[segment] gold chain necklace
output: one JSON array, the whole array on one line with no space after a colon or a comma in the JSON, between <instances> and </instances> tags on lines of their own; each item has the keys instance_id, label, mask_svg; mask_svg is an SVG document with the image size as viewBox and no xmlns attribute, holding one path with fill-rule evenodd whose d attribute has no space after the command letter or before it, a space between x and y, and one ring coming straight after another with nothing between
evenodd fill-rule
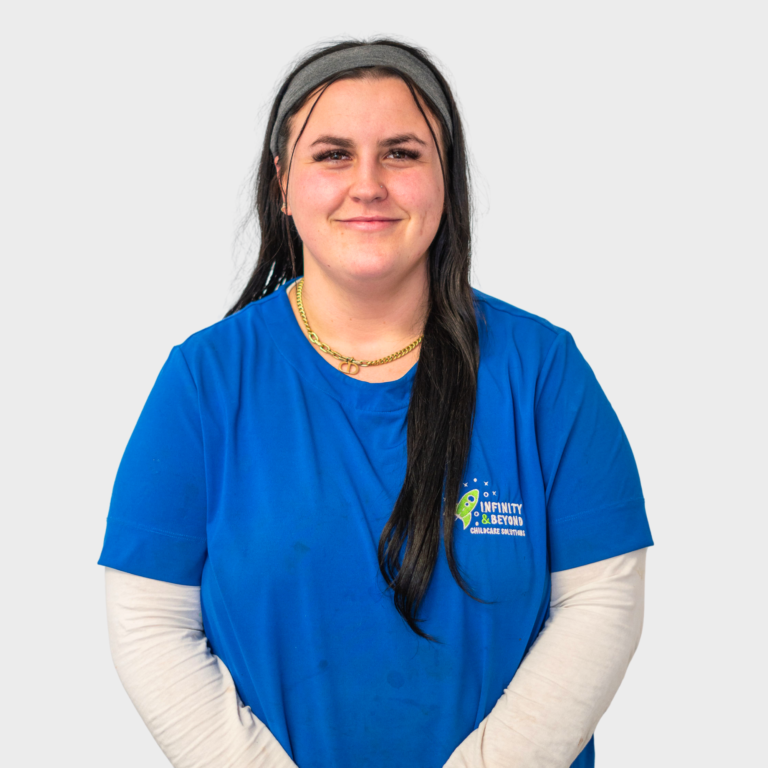
<instances>
[{"instance_id":1,"label":"gold chain necklace","mask_svg":"<svg viewBox=\"0 0 768 768\"><path fill-rule=\"evenodd\" d=\"M296 283L296 297L298 308L311 341L336 359L342 361L339 367L341 371L350 375L356 375L361 367L379 365L391 362L407 354L418 346L423 338L423 334L405 348L391 355L371 361L357 360L352 357L341 355L333 350L326 344L319 340L318 336L310 327L302 302L302 291L304 279L303 277Z\"/></svg>"}]
</instances>

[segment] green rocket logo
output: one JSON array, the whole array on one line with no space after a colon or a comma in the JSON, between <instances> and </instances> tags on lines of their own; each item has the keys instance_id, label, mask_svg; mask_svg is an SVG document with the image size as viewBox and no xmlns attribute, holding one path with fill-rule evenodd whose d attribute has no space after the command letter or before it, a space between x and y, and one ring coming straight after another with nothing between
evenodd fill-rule
<instances>
[{"instance_id":1,"label":"green rocket logo","mask_svg":"<svg viewBox=\"0 0 768 768\"><path fill-rule=\"evenodd\" d=\"M463 522L465 531L470 526L472 514L479 500L479 493L477 489L469 491L462 496L457 505L455 516Z\"/></svg>"}]
</instances>

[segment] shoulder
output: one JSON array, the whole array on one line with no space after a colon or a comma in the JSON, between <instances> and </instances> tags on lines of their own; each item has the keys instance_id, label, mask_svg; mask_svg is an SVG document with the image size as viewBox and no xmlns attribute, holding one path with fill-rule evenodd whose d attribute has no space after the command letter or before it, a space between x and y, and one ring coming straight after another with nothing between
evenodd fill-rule
<instances>
[{"instance_id":1,"label":"shoulder","mask_svg":"<svg viewBox=\"0 0 768 768\"><path fill-rule=\"evenodd\" d=\"M253 356L263 344L264 335L267 330L265 321L278 298L277 291L257 301L251 303L239 311L195 332L174 348L186 362L195 377L206 370L227 368L241 361L244 355Z\"/></svg>"},{"instance_id":2,"label":"shoulder","mask_svg":"<svg viewBox=\"0 0 768 768\"><path fill-rule=\"evenodd\" d=\"M540 364L559 341L571 337L566 330L537 315L473 288L481 347L487 356L508 355L513 352L516 357L535 358Z\"/></svg>"}]
</instances>

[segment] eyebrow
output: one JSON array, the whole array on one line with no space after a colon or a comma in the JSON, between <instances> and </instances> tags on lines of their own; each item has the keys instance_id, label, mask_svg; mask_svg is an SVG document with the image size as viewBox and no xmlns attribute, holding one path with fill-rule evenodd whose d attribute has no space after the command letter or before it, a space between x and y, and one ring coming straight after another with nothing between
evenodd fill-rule
<instances>
[{"instance_id":1,"label":"eyebrow","mask_svg":"<svg viewBox=\"0 0 768 768\"><path fill-rule=\"evenodd\" d=\"M411 142L415 142L423 146L427 146L425 142L412 133L406 133L390 137L379 142L379 146L390 147ZM338 146L346 149L350 149L354 147L354 143L351 139L342 137L328 135L324 135L315 140L310 146L312 147L319 144L329 144Z\"/></svg>"}]
</instances>

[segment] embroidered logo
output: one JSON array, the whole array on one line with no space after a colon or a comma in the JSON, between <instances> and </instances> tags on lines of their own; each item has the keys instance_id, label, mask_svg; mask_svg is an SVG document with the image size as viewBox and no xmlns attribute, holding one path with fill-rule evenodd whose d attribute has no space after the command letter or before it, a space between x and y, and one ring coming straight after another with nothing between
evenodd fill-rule
<instances>
[{"instance_id":1,"label":"embroidered logo","mask_svg":"<svg viewBox=\"0 0 768 768\"><path fill-rule=\"evenodd\" d=\"M465 529L469 527L471 523L472 514L479 500L479 490L471 490L464 494L458 503L456 511L456 517L462 521Z\"/></svg>"},{"instance_id":2,"label":"embroidered logo","mask_svg":"<svg viewBox=\"0 0 768 768\"><path fill-rule=\"evenodd\" d=\"M456 508L455 517L463 523L463 530L469 529L471 534L479 534L525 536L523 517L523 503L514 503L499 500L498 491L492 489L489 481L483 481L483 490L477 488L466 491L459 501ZM473 482L477 482L477 478L473 478ZM464 483L465 487L470 484Z\"/></svg>"}]
</instances>

